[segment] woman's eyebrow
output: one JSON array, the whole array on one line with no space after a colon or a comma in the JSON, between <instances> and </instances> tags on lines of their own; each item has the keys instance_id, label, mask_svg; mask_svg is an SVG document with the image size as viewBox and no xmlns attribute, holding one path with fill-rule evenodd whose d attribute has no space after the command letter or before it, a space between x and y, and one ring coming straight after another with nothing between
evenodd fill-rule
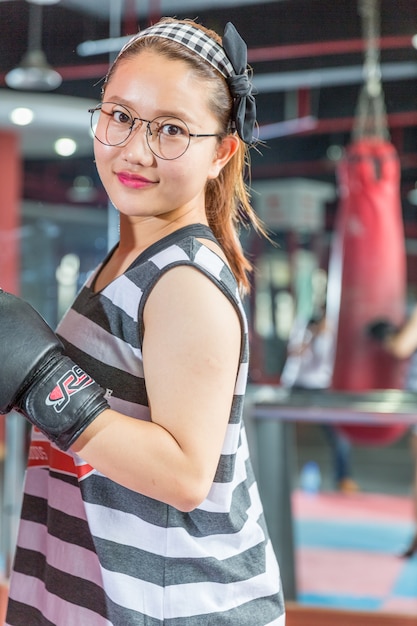
<instances>
[{"instance_id":1,"label":"woman's eyebrow","mask_svg":"<svg viewBox=\"0 0 417 626\"><path fill-rule=\"evenodd\" d=\"M195 124L196 120L187 112L183 110L179 111L175 111L171 109L165 109L156 109L152 115L152 119L154 119L161 116L174 117L182 120L188 124ZM112 95L114 96L109 96L104 99L103 98L103 102L111 102L117 104L123 105L128 109L133 111L136 115L140 117L137 107L136 109L131 103L131 102L122 97L117 95Z\"/></svg>"}]
</instances>

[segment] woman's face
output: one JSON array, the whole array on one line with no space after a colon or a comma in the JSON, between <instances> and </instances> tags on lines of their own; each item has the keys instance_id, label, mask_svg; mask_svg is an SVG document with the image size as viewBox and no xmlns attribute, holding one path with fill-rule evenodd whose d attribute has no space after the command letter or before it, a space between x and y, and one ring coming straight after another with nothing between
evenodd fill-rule
<instances>
[{"instance_id":1,"label":"woman's face","mask_svg":"<svg viewBox=\"0 0 417 626\"><path fill-rule=\"evenodd\" d=\"M95 140L94 148L97 168L103 184L113 204L123 214L134 217L164 216L168 219L195 212L198 217L204 209L204 192L206 181L217 176L227 160L230 146L235 150L232 137L220 141L217 137L191 138L187 151L176 160L163 160L153 154L146 141L146 124L134 130L126 143L118 146L107 146ZM218 121L208 107L207 84L197 78L189 66L182 61L169 59L149 50L143 50L135 57L125 60L118 66L106 87L102 102L111 102L125 105L132 115L148 121L160 116L173 116L187 123L190 133L200 134L219 133Z\"/></svg>"}]
</instances>

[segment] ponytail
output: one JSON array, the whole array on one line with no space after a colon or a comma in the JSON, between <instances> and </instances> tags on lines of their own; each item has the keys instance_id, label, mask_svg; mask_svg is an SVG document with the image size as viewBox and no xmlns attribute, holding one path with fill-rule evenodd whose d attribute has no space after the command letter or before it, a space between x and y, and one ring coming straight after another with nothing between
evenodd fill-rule
<instances>
[{"instance_id":1,"label":"ponytail","mask_svg":"<svg viewBox=\"0 0 417 626\"><path fill-rule=\"evenodd\" d=\"M207 184L205 197L206 205L206 214L209 225L224 251L242 293L247 293L251 290L249 276L252 271L252 265L244 253L239 238L239 234L242 227L247 228L253 227L256 232L266 236L265 228L253 209L250 202L250 195L249 190L244 180L244 172L249 166L249 148L239 139L240 146L236 153L223 169L217 178L209 180Z\"/></svg>"}]
</instances>

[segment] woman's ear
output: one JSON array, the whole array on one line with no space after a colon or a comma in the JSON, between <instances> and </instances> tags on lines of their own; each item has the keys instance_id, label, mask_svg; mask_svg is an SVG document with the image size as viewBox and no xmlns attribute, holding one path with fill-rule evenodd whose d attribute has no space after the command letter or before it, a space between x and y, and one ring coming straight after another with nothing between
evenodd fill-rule
<instances>
[{"instance_id":1,"label":"woman's ear","mask_svg":"<svg viewBox=\"0 0 417 626\"><path fill-rule=\"evenodd\" d=\"M220 172L230 159L232 158L239 148L240 141L237 135L228 135L221 140L216 149L211 169L208 176L209 179L217 178Z\"/></svg>"}]
</instances>

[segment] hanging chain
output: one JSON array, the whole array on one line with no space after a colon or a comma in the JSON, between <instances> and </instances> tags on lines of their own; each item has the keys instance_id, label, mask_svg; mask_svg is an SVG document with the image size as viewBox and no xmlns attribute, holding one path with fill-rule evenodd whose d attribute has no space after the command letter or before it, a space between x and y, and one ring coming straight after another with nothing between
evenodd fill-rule
<instances>
[{"instance_id":1,"label":"hanging chain","mask_svg":"<svg viewBox=\"0 0 417 626\"><path fill-rule=\"evenodd\" d=\"M380 34L378 8L378 0L360 0L360 12L362 20L362 33L366 46L364 62L364 75L366 87L370 96L374 97L378 96L381 90L381 80L380 59L379 40Z\"/></svg>"},{"instance_id":2,"label":"hanging chain","mask_svg":"<svg viewBox=\"0 0 417 626\"><path fill-rule=\"evenodd\" d=\"M387 139L389 134L387 125L385 103L381 80L379 37L380 37L380 21L379 0L358 0L362 24L362 33L363 39L366 44L363 69L365 82L360 92L356 111L353 138L358 139L371 136Z\"/></svg>"},{"instance_id":3,"label":"hanging chain","mask_svg":"<svg viewBox=\"0 0 417 626\"><path fill-rule=\"evenodd\" d=\"M28 51L38 51L42 49L42 5L31 3L29 9L28 37Z\"/></svg>"}]
</instances>

